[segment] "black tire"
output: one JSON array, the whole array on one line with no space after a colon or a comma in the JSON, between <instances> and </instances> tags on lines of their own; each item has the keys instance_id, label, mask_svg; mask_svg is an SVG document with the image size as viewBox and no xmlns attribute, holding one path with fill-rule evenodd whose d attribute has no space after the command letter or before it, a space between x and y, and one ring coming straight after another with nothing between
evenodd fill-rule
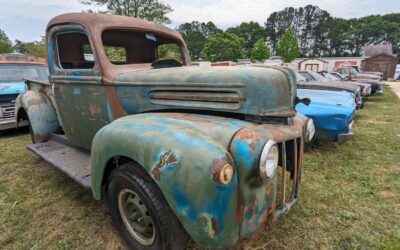
<instances>
[{"instance_id":1,"label":"black tire","mask_svg":"<svg viewBox=\"0 0 400 250\"><path fill-rule=\"evenodd\" d=\"M130 249L135 249L154 250L163 249L167 250L172 249L183 249L187 239L187 234L166 201L158 187L152 178L139 166L131 162L124 164L113 170L108 179L106 190L106 201L110 211L112 219L118 230L122 238ZM151 217L151 222L155 236L152 243L143 244L136 239L129 229L129 224L132 231L133 226L130 220L134 220L134 223L138 223L136 219L131 219L136 216L138 209L134 209L134 214L130 213L129 217L127 212L123 215L119 206L121 200L125 199L125 203L123 211L127 210L128 206L126 200L129 198L120 198L128 192L130 196L129 199L137 194L145 207L147 217ZM130 194L128 190L133 191ZM139 233L140 237L144 235ZM123 218L125 216L125 223Z\"/></svg>"}]
</instances>

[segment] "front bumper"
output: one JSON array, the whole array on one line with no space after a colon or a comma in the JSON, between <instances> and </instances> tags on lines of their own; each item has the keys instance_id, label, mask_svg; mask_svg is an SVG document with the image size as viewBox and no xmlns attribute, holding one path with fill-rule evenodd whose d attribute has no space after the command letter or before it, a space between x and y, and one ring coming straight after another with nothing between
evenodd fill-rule
<instances>
[{"instance_id":1,"label":"front bumper","mask_svg":"<svg viewBox=\"0 0 400 250\"><path fill-rule=\"evenodd\" d=\"M375 93L375 95L382 95L384 93L384 89L382 88L378 89L377 89Z\"/></svg>"},{"instance_id":2,"label":"front bumper","mask_svg":"<svg viewBox=\"0 0 400 250\"><path fill-rule=\"evenodd\" d=\"M338 137L338 141L337 139L338 144L341 144L349 140L354 134L352 131L353 123L354 125L354 120L348 125L349 129L349 132L343 134L339 134Z\"/></svg>"},{"instance_id":3,"label":"front bumper","mask_svg":"<svg viewBox=\"0 0 400 250\"><path fill-rule=\"evenodd\" d=\"M16 128L15 123L15 122L14 118L10 118L12 119L0 119L0 130L5 130L9 129Z\"/></svg>"}]
</instances>

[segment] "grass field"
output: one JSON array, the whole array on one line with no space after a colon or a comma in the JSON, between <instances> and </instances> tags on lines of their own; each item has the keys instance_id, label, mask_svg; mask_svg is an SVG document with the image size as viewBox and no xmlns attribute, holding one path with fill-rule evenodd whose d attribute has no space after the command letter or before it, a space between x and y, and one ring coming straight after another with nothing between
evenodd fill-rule
<instances>
[{"instance_id":1,"label":"grass field","mask_svg":"<svg viewBox=\"0 0 400 250\"><path fill-rule=\"evenodd\" d=\"M400 100L387 88L384 96L370 97L365 108L358 112L354 129L356 136L344 145L325 142L319 142L306 154L301 199L286 217L279 220L271 227L241 242L238 246L247 249L368 249L400 249ZM8 132L0 136L0 248L5 249L72 249L120 249L124 247L113 226L104 204L93 199L90 191L86 191L59 172L41 161L25 149L31 138L24 132Z\"/></svg>"}]
</instances>

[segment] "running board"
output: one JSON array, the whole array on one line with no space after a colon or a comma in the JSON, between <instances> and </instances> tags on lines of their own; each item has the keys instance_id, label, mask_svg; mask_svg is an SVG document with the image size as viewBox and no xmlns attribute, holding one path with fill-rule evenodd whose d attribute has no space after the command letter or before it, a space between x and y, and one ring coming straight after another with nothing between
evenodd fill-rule
<instances>
[{"instance_id":1,"label":"running board","mask_svg":"<svg viewBox=\"0 0 400 250\"><path fill-rule=\"evenodd\" d=\"M91 187L91 177L90 156L90 152L69 145L67 140L64 136L56 135L52 135L48 141L41 143L28 145L28 149L37 155L43 160L61 171L77 182L85 188L90 189Z\"/></svg>"}]
</instances>

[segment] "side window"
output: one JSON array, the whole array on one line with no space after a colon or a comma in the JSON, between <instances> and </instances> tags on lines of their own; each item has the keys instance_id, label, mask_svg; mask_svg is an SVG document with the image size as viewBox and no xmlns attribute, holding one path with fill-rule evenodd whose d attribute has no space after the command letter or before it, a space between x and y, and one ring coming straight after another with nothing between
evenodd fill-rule
<instances>
[{"instance_id":1,"label":"side window","mask_svg":"<svg viewBox=\"0 0 400 250\"><path fill-rule=\"evenodd\" d=\"M89 41L88 37L84 33L78 32L69 32L67 33L62 33L57 35L57 43L59 63L61 68L66 69L92 69L94 66L94 62L93 53Z\"/></svg>"}]
</instances>

